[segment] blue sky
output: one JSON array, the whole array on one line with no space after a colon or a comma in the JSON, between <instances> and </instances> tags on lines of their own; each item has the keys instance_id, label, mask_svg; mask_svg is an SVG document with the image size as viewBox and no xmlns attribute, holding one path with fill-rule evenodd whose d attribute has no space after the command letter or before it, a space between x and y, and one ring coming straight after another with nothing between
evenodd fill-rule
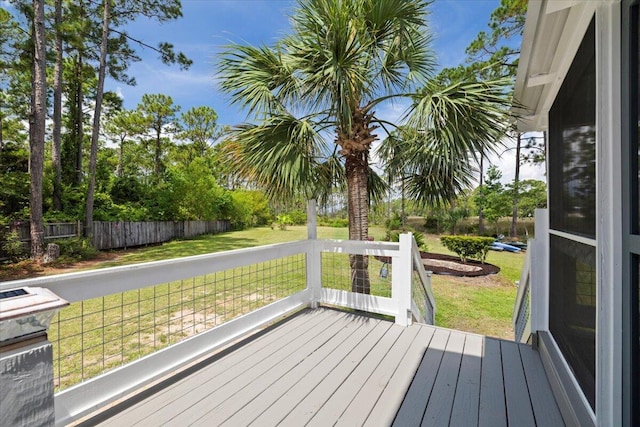
<instances>
[{"instance_id":1,"label":"blue sky","mask_svg":"<svg viewBox=\"0 0 640 427\"><path fill-rule=\"evenodd\" d=\"M153 51L136 47L144 61L133 65L131 72L138 82L137 86L131 87L111 81L107 83L107 89L116 90L123 95L126 108L134 108L145 93L161 93L172 96L173 100L185 111L194 106L205 105L212 107L218 112L220 124L236 124L245 120L245 114L228 103L226 97L216 89L214 66L217 54L222 46L231 42L256 45L264 43L271 44L289 30L289 15L295 2L288 0L183 0L183 18L173 22L163 24L147 21L139 21L126 28L130 35L151 45L156 45L161 41L168 41L194 61L193 66L187 71L181 71L175 66L162 65ZM486 29L490 14L499 4L499 0L436 0L431 6L430 24L434 37L434 49L437 55L439 65L445 67L457 65L465 61L465 48L475 37L479 31Z\"/></svg>"},{"instance_id":2,"label":"blue sky","mask_svg":"<svg viewBox=\"0 0 640 427\"><path fill-rule=\"evenodd\" d=\"M152 50L136 47L143 60L133 65L129 73L137 78L138 86L130 87L113 81L107 82L107 90L115 90L123 96L126 108L135 108L144 93L159 93L170 95L183 112L194 106L206 105L217 111L220 125L232 125L244 122L247 118L244 112L230 105L226 96L217 90L215 78L215 58L223 45L235 43L256 45L273 43L289 30L289 16L295 3L293 0L182 0L184 17L174 22L161 24L141 20L130 25L127 30L131 36L152 45L165 41L172 43L176 49L184 53L195 62L188 71L181 71L175 66L163 65ZM440 67L450 67L464 63L466 58L465 49L481 30L488 30L489 15L500 4L500 0L435 0L431 6L430 27L434 37L433 47ZM502 171L504 184L513 180L515 165L514 150L492 160ZM378 115L393 121L402 114L405 104L380 106ZM521 169L521 179L543 179L544 170L523 165Z\"/></svg>"}]
</instances>

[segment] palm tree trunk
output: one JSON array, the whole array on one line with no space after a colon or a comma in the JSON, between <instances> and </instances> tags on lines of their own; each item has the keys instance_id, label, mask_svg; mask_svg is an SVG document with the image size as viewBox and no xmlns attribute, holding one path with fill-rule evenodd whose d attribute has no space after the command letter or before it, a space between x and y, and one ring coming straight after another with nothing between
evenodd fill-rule
<instances>
[{"instance_id":1,"label":"palm tree trunk","mask_svg":"<svg viewBox=\"0 0 640 427\"><path fill-rule=\"evenodd\" d=\"M345 165L347 181L348 201L349 236L349 240L368 240L368 214L369 204L368 181L368 156L366 151L353 152L346 157ZM370 283L368 269L368 257L363 255L350 255L350 259L352 286L352 292L370 294Z\"/></svg>"}]
</instances>

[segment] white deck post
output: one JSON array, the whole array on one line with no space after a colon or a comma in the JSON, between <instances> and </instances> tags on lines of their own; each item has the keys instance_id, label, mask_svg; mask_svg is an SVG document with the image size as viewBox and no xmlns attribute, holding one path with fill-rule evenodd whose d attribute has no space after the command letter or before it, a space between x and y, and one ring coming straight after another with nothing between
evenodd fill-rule
<instances>
[{"instance_id":1,"label":"white deck post","mask_svg":"<svg viewBox=\"0 0 640 427\"><path fill-rule=\"evenodd\" d=\"M392 272L392 297L396 303L397 310L397 314L395 318L395 323L399 325L406 326L411 325L411 294L412 272L412 259L411 255L412 247L412 233L408 233L399 235L399 244L400 256L393 259Z\"/></svg>"},{"instance_id":2,"label":"white deck post","mask_svg":"<svg viewBox=\"0 0 640 427\"><path fill-rule=\"evenodd\" d=\"M548 209L535 209L535 239L532 241L530 265L531 319L531 332L534 333L538 331L548 331L549 327L548 321L549 309L549 219Z\"/></svg>"},{"instance_id":3,"label":"white deck post","mask_svg":"<svg viewBox=\"0 0 640 427\"><path fill-rule=\"evenodd\" d=\"M307 205L307 229L308 233L307 264L306 278L307 282L307 287L310 291L311 299L310 304L312 308L317 308L321 299L321 290L322 286L321 277L321 254L317 240L317 225L316 200L308 200Z\"/></svg>"}]
</instances>

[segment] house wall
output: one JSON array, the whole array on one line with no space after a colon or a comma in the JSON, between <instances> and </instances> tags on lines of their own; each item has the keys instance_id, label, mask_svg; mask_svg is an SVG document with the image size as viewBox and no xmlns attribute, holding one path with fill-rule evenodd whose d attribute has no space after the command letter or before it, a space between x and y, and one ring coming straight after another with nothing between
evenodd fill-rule
<instances>
[{"instance_id":1,"label":"house wall","mask_svg":"<svg viewBox=\"0 0 640 427\"><path fill-rule=\"evenodd\" d=\"M596 284L596 387L595 412L588 409L595 424L605 426L640 426L638 385L640 373L638 296L639 292L640 229L638 209L638 94L637 57L630 58L630 52L640 43L637 28L631 32L632 23L640 21L637 8L639 0L575 0L569 1L531 0L522 51L526 58L521 58L516 87L517 100L525 105L523 117L518 124L521 130L546 130L549 119L549 111L559 93L578 46L591 20L595 18L596 32L595 36L597 85L596 112L596 161L595 240L551 228L549 236L562 237L595 246ZM564 359L551 368L572 374ZM574 381L564 381L569 394ZM555 342L550 343L548 352L556 352ZM544 321L531 322L544 327ZM549 304L555 304L551 297Z\"/></svg>"}]
</instances>

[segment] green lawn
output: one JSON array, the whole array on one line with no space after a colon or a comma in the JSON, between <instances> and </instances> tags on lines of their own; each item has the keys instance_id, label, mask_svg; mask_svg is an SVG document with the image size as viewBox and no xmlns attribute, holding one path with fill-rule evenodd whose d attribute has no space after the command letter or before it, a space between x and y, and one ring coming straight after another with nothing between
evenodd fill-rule
<instances>
[{"instance_id":1,"label":"green lawn","mask_svg":"<svg viewBox=\"0 0 640 427\"><path fill-rule=\"evenodd\" d=\"M440 326L508 339L513 339L513 332L511 317L517 291L514 282L520 279L521 270L524 263L525 253L496 252L490 251L486 261L502 268L498 274L481 278L459 278L441 275L432 275L432 284L437 306L436 324ZM432 235L426 235L428 250L432 252L455 255L441 245L438 236Z\"/></svg>"},{"instance_id":2,"label":"green lawn","mask_svg":"<svg viewBox=\"0 0 640 427\"><path fill-rule=\"evenodd\" d=\"M487 262L497 265L502 269L498 275L481 278L461 278L433 275L432 283L438 308L436 322L440 326L469 331L481 334L511 339L513 335L511 323L511 315L516 293L515 281L519 279L524 260L525 253L489 252ZM305 226L293 226L284 231L266 227L206 236L195 239L169 242L159 246L143 248L127 253L116 260L99 264L98 268L208 253L304 239L308 233ZM318 227L318 237L325 239L345 239L349 236L346 228ZM428 251L455 255L441 245L439 237L434 235L424 235ZM375 294L384 294L383 286L375 275L380 265L376 261L370 261ZM370 235L377 240L382 240L385 233L384 229L379 227L370 227Z\"/></svg>"}]
</instances>

